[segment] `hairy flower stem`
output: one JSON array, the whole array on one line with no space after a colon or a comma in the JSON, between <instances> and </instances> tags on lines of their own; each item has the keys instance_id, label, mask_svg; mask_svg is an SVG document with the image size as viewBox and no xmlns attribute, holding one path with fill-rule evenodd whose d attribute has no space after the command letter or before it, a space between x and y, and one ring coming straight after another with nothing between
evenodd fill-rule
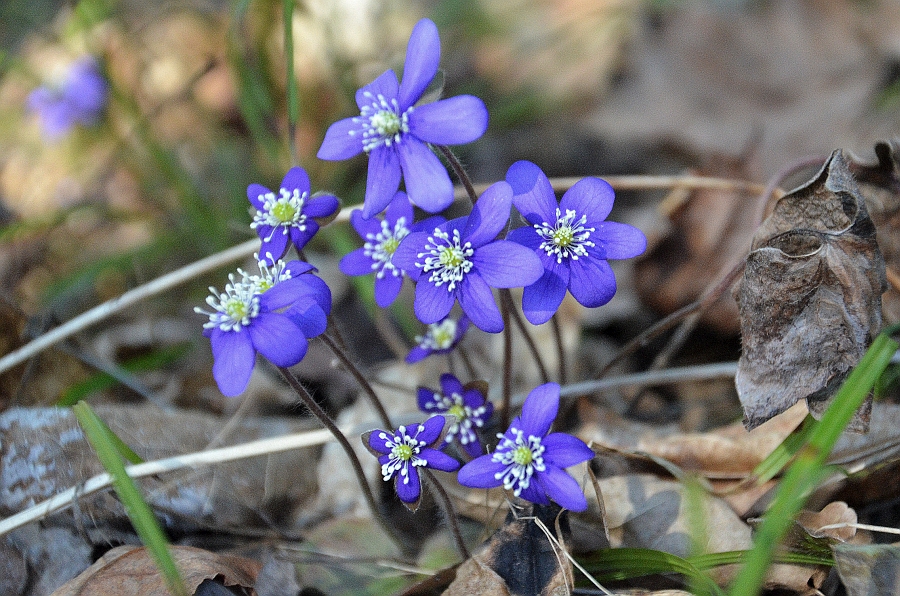
<instances>
[{"instance_id":1,"label":"hairy flower stem","mask_svg":"<svg viewBox=\"0 0 900 596\"><path fill-rule=\"evenodd\" d=\"M525 339L526 344L534 359L538 367L543 384L550 381L546 366L531 334L525 324L518 310L516 309L509 289L499 289L501 300L506 303L508 311Z\"/></svg>"},{"instance_id":2,"label":"hairy flower stem","mask_svg":"<svg viewBox=\"0 0 900 596\"><path fill-rule=\"evenodd\" d=\"M558 362L558 377L560 385L567 385L567 366L565 348L562 335L562 330L559 319L558 312L555 312L551 318L551 323L557 350Z\"/></svg>"},{"instance_id":3,"label":"hairy flower stem","mask_svg":"<svg viewBox=\"0 0 900 596\"><path fill-rule=\"evenodd\" d=\"M465 188L472 204L474 205L477 199L477 195L472 182L461 163L448 147L443 145L436 146L441 152L450 164L458 178Z\"/></svg>"},{"instance_id":4,"label":"hairy flower stem","mask_svg":"<svg viewBox=\"0 0 900 596\"><path fill-rule=\"evenodd\" d=\"M448 494L429 469L423 467L421 470L427 480L427 486L432 489L446 518L458 550L463 560L468 560L471 556L464 542L459 524L459 520Z\"/></svg>"},{"instance_id":5,"label":"hairy flower stem","mask_svg":"<svg viewBox=\"0 0 900 596\"><path fill-rule=\"evenodd\" d=\"M389 429L394 427L382 403L371 385L358 368L350 359L345 350L340 347L326 332L319 336L341 362L346 369L355 379L369 399L372 406L376 412L382 424Z\"/></svg>"},{"instance_id":6,"label":"hairy flower stem","mask_svg":"<svg viewBox=\"0 0 900 596\"><path fill-rule=\"evenodd\" d=\"M511 402L512 352L512 332L510 326L510 310L506 301L500 300L500 307L503 323L503 361L502 384L502 404L500 410L500 423L501 428L505 428L509 427Z\"/></svg>"},{"instance_id":7,"label":"hairy flower stem","mask_svg":"<svg viewBox=\"0 0 900 596\"><path fill-rule=\"evenodd\" d=\"M325 411L314 399L308 391L288 369L279 367L280 373L310 411L334 437L342 447L350 461L368 506L374 518L386 534L391 537L398 546L404 553L408 554L408 547L403 546L409 542L404 540L394 531L393 526L384 518L378 507L357 455L346 437L340 430L335 423Z\"/></svg>"}]
</instances>

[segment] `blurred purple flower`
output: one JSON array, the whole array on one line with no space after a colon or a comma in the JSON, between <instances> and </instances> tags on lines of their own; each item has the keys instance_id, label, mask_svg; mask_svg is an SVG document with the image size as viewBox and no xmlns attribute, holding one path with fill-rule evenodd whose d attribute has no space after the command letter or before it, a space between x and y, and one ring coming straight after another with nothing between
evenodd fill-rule
<instances>
[{"instance_id":1,"label":"blurred purple flower","mask_svg":"<svg viewBox=\"0 0 900 596\"><path fill-rule=\"evenodd\" d=\"M341 259L339 267L344 274L354 276L375 273L375 300L379 307L386 308L395 300L401 289L405 273L391 262L393 255L402 240L412 231L422 230L444 223L444 218L437 216L426 219L421 222L413 223L413 208L405 192L398 191L386 211L384 218L380 220L376 218L366 219L362 217L362 211L357 209L351 213L351 222L354 228L365 241L364 246L351 252Z\"/></svg>"},{"instance_id":2,"label":"blurred purple flower","mask_svg":"<svg viewBox=\"0 0 900 596\"><path fill-rule=\"evenodd\" d=\"M258 260L260 275L251 275L241 269L236 270L239 278L232 273L223 293L210 287L211 294L206 301L213 311L196 307L195 312L209 316L209 321L204 324L204 335L210 338L214 357L213 374L221 392L228 397L241 394L248 384L258 352L278 367L289 367L301 361L306 354L308 339L324 332L331 307L331 293L326 284L310 272L315 269L307 263L295 260L288 263L278 261L272 266L264 260Z\"/></svg>"},{"instance_id":3,"label":"blurred purple flower","mask_svg":"<svg viewBox=\"0 0 900 596\"><path fill-rule=\"evenodd\" d=\"M40 86L31 92L26 101L27 108L38 115L41 122L43 133L48 139L57 139L67 134L74 125L79 124L89 126L96 123L107 102L108 86L95 59L91 57L85 57L73 63L69 68L62 83L58 87Z\"/></svg>"},{"instance_id":4,"label":"blurred purple flower","mask_svg":"<svg viewBox=\"0 0 900 596\"><path fill-rule=\"evenodd\" d=\"M362 217L370 218L384 210L398 189L402 177L411 201L428 212L435 213L444 210L453 200L453 187L446 169L427 144L448 145L467 143L478 139L487 129L488 114L483 102L476 97L464 95L415 106L436 74L440 57L440 41L436 25L428 19L421 19L414 28L408 44L402 82L398 83L397 75L390 69L356 92L356 102L361 112L359 116L340 120L329 127L318 153L319 158L325 160L344 160L365 152L369 155L368 175Z\"/></svg>"},{"instance_id":5,"label":"blurred purple flower","mask_svg":"<svg viewBox=\"0 0 900 596\"><path fill-rule=\"evenodd\" d=\"M415 337L417 345L410 351L405 360L409 364L416 363L433 354L444 354L452 351L461 340L470 324L468 317L463 314L457 322L448 317L437 323L429 324L425 335Z\"/></svg>"},{"instance_id":6,"label":"blurred purple flower","mask_svg":"<svg viewBox=\"0 0 900 596\"><path fill-rule=\"evenodd\" d=\"M616 280L607 259L626 259L642 254L646 248L647 239L639 229L627 224L605 221L613 206L614 192L608 183L598 178L584 178L567 190L558 204L549 180L539 167L529 161L518 161L509 168L505 179L514 189L513 203L529 224L511 231L506 238L532 249L542 262L544 270L539 280L524 289L522 302L524 315L533 325L541 324L549 320L560 306L567 289L579 303L586 307L596 307L607 303L616 293Z\"/></svg>"},{"instance_id":7,"label":"blurred purple flower","mask_svg":"<svg viewBox=\"0 0 900 596\"><path fill-rule=\"evenodd\" d=\"M484 450L474 428L482 428L484 423L490 419L494 408L492 403L486 400L484 390L487 386L482 382L478 385L472 384L465 386L452 374L445 373L440 376L441 390L437 391L424 387L419 387L417 393L418 407L426 413L445 413L449 415L449 425L445 437L445 445L457 441L472 458L482 455Z\"/></svg>"},{"instance_id":8,"label":"blurred purple flower","mask_svg":"<svg viewBox=\"0 0 900 596\"><path fill-rule=\"evenodd\" d=\"M421 482L417 468L426 467L449 472L457 470L460 464L452 457L433 447L440 441L445 422L444 417L436 416L411 428L401 426L395 431L374 430L364 434L362 438L363 444L379 459L382 475L385 481L394 480L396 491L401 501L413 510L417 507L421 493Z\"/></svg>"},{"instance_id":9,"label":"blurred purple flower","mask_svg":"<svg viewBox=\"0 0 900 596\"><path fill-rule=\"evenodd\" d=\"M503 322L490 288L507 288L527 286L538 280L543 270L540 260L531 250L518 244L496 238L508 221L511 206L512 188L504 181L491 185L482 195L468 216L455 219L438 226L431 232L412 232L403 240L394 255L393 262L417 282L414 308L417 318L425 324L436 323L448 315L456 300L470 320L482 330L493 333L502 332Z\"/></svg>"},{"instance_id":10,"label":"blurred purple flower","mask_svg":"<svg viewBox=\"0 0 900 596\"><path fill-rule=\"evenodd\" d=\"M481 456L463 466L456 477L461 485L476 488L492 488L502 486L516 496L538 504L547 505L551 500L563 507L575 511L584 511L588 506L580 486L564 469L594 458L594 453L584 442L574 436L562 433L548 433L558 411L560 387L554 383L548 383L534 388L526 399L520 416L515 418L506 432L497 435L500 441L493 453Z\"/></svg>"},{"instance_id":11,"label":"blurred purple flower","mask_svg":"<svg viewBox=\"0 0 900 596\"><path fill-rule=\"evenodd\" d=\"M273 192L261 185L255 183L248 186L247 195L250 202L256 210L251 227L256 230L262 242L261 253L279 259L286 253L289 239L299 252L319 229L319 225L313 218L328 218L336 212L340 204L336 197L328 194L310 196L311 189L310 180L305 170L300 167L293 167L286 174L277 193Z\"/></svg>"}]
</instances>

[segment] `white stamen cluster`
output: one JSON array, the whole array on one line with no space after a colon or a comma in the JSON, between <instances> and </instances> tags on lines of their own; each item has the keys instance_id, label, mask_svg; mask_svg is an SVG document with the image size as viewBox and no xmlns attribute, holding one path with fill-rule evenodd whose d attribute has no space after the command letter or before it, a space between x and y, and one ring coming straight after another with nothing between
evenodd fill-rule
<instances>
[{"instance_id":1,"label":"white stamen cluster","mask_svg":"<svg viewBox=\"0 0 900 596\"><path fill-rule=\"evenodd\" d=\"M260 313L259 296L280 282L290 279L293 275L286 269L286 265L281 259L270 266L265 260L259 260L255 254L260 275L251 275L239 267L237 270L240 280L233 274L229 274L229 282L221 294L215 287L208 287L211 294L205 301L214 311L208 311L196 306L193 311L209 316L209 320L203 325L205 329L219 328L224 331L237 331L246 326ZM267 258L272 259L271 252Z\"/></svg>"},{"instance_id":2,"label":"white stamen cluster","mask_svg":"<svg viewBox=\"0 0 900 596\"><path fill-rule=\"evenodd\" d=\"M523 431L511 427L509 432L515 436L514 440L503 434L497 434L501 440L492 456L492 461L503 464L507 467L495 474L495 479L501 480L505 489L514 489L514 495L518 497L523 490L529 487L531 478L535 471L545 471L545 466L542 455L545 449L541 442L541 438L531 435L525 440Z\"/></svg>"},{"instance_id":3,"label":"white stamen cluster","mask_svg":"<svg viewBox=\"0 0 900 596\"><path fill-rule=\"evenodd\" d=\"M262 210L257 210L250 227L255 229L262 225L267 225L273 228L268 240L280 229L283 234L288 234L291 228L295 228L305 232L307 216L302 211L309 194L296 189L290 191L284 188L280 188L278 197L272 192L261 195L263 206Z\"/></svg>"},{"instance_id":4,"label":"white stamen cluster","mask_svg":"<svg viewBox=\"0 0 900 596\"><path fill-rule=\"evenodd\" d=\"M422 448L427 444L416 438L423 427L419 426L415 436L409 436L405 426L400 426L394 435L389 435L384 431L379 431L378 437L384 441L386 446L390 449L390 460L382 466L381 470L384 481L388 481L399 472L405 485L409 483L409 466L423 466L427 464L426 460L418 456Z\"/></svg>"},{"instance_id":5,"label":"white stamen cluster","mask_svg":"<svg viewBox=\"0 0 900 596\"><path fill-rule=\"evenodd\" d=\"M591 233L595 231L595 227L585 227L586 219L584 214L575 222L576 211L567 209L565 215L561 215L561 210L557 206L556 213L556 221L554 225L544 222L533 226L536 231L543 239L540 246L550 257L556 256L557 263L561 263L564 258L576 260L580 257L587 255L587 247L592 247L596 244L589 240Z\"/></svg>"},{"instance_id":6,"label":"white stamen cluster","mask_svg":"<svg viewBox=\"0 0 900 596\"><path fill-rule=\"evenodd\" d=\"M425 252L417 254L417 259L425 258L423 262L414 263L426 273L432 272L428 280L438 286L446 283L448 292L452 292L458 284L473 267L473 263L469 258L475 253L470 242L462 243L459 230L454 229L452 237L446 232L436 228L433 235L428 238L425 247Z\"/></svg>"},{"instance_id":7,"label":"white stamen cluster","mask_svg":"<svg viewBox=\"0 0 900 596\"><path fill-rule=\"evenodd\" d=\"M410 229L406 226L406 217L399 217L392 230L388 221L382 220L380 233L366 235L366 241L363 247L365 256L373 259L372 270L376 272L376 278L383 278L386 272L392 273L395 277L402 275L402 271L393 265L392 258L401 241L410 233Z\"/></svg>"},{"instance_id":8,"label":"white stamen cluster","mask_svg":"<svg viewBox=\"0 0 900 596\"><path fill-rule=\"evenodd\" d=\"M362 134L363 149L367 153L380 146L388 147L400 143L403 134L409 133L409 114L415 109L411 106L401 114L398 102L395 98L389 100L380 94L376 96L367 90L363 95L370 102L362 107L360 116L353 118L354 122L361 125L361 131L350 131L350 135Z\"/></svg>"},{"instance_id":9,"label":"white stamen cluster","mask_svg":"<svg viewBox=\"0 0 900 596\"><path fill-rule=\"evenodd\" d=\"M415 338L416 343L424 349L433 351L449 349L452 345L456 338L457 330L457 322L449 318L437 323L429 324L426 334Z\"/></svg>"},{"instance_id":10,"label":"white stamen cluster","mask_svg":"<svg viewBox=\"0 0 900 596\"><path fill-rule=\"evenodd\" d=\"M465 405L463 397L460 393L453 393L449 396L434 392L432 401L425 405L444 411L453 417L447 431L445 438L447 443L451 443L458 434L459 442L464 445L477 441L477 437L472 426L483 427L484 423L483 417L487 409L486 405L475 408Z\"/></svg>"}]
</instances>

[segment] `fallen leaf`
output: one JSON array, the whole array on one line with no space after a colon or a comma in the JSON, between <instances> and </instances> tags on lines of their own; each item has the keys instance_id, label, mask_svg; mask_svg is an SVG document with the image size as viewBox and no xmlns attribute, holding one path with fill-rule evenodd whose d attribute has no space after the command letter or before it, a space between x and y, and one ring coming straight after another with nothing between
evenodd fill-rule
<instances>
[{"instance_id":1,"label":"fallen leaf","mask_svg":"<svg viewBox=\"0 0 900 596\"><path fill-rule=\"evenodd\" d=\"M883 596L891 594L897 594L900 589L900 546L895 544L885 545L865 545L839 544L834 549L835 566L849 596Z\"/></svg>"},{"instance_id":2,"label":"fallen leaf","mask_svg":"<svg viewBox=\"0 0 900 596\"><path fill-rule=\"evenodd\" d=\"M121 546L110 550L80 575L53 592L52 596L106 596L112 594L120 596L136 595L147 596L171 596L151 555L144 547ZM262 566L258 561L230 555L219 554L193 547L172 545L169 550L182 575L186 587L191 595L205 580L212 580L223 585L237 588L237 594L255 596L256 592L252 587Z\"/></svg>"},{"instance_id":3,"label":"fallen leaf","mask_svg":"<svg viewBox=\"0 0 900 596\"><path fill-rule=\"evenodd\" d=\"M848 374L854 368L881 327L881 294L886 287L884 262L875 237L875 227L869 217L864 200L841 152L836 150L812 180L779 200L770 216L756 231L743 278L735 290L741 317L742 353L735 382L745 413L745 425L751 430L804 398L813 416L819 418ZM870 399L857 412L847 429L864 432L869 426Z\"/></svg>"}]
</instances>

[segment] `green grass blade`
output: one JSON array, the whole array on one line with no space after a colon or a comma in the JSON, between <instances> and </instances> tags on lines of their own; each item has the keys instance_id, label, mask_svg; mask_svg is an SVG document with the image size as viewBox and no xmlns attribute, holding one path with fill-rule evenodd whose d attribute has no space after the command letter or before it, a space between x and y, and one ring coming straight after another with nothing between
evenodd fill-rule
<instances>
[{"instance_id":1,"label":"green grass blade","mask_svg":"<svg viewBox=\"0 0 900 596\"><path fill-rule=\"evenodd\" d=\"M743 563L750 551L725 551L727 552L711 553L691 557L687 560L697 568L703 570L710 569L718 566ZM775 555L774 562L788 564L834 566L834 558L805 553L781 552Z\"/></svg>"},{"instance_id":2,"label":"green grass blade","mask_svg":"<svg viewBox=\"0 0 900 596\"><path fill-rule=\"evenodd\" d=\"M778 488L774 501L767 512L754 540L754 547L747 556L746 563L740 570L732 585L730 596L755 596L760 592L766 572L774 557L775 551L813 488L823 476L825 461L841 433L865 399L888 364L898 345L885 330L877 337L858 365L849 376L820 420L809 433L807 443L799 450L793 463L787 471Z\"/></svg>"},{"instance_id":3,"label":"green grass blade","mask_svg":"<svg viewBox=\"0 0 900 596\"><path fill-rule=\"evenodd\" d=\"M87 438L104 467L112 478L113 487L122 503L139 537L150 553L160 570L170 591L178 596L189 596L182 579L168 548L168 542L163 531L149 506L145 502L133 480L127 473L121 459L119 452L108 428L85 402L79 402L72 409Z\"/></svg>"},{"instance_id":4,"label":"green grass blade","mask_svg":"<svg viewBox=\"0 0 900 596\"><path fill-rule=\"evenodd\" d=\"M647 575L666 573L677 573L686 577L698 594L708 594L717 596L723 594L713 580L688 560L669 553L655 550L638 548L617 548L598 551L579 561L591 575L601 582L605 581L620 580Z\"/></svg>"}]
</instances>

